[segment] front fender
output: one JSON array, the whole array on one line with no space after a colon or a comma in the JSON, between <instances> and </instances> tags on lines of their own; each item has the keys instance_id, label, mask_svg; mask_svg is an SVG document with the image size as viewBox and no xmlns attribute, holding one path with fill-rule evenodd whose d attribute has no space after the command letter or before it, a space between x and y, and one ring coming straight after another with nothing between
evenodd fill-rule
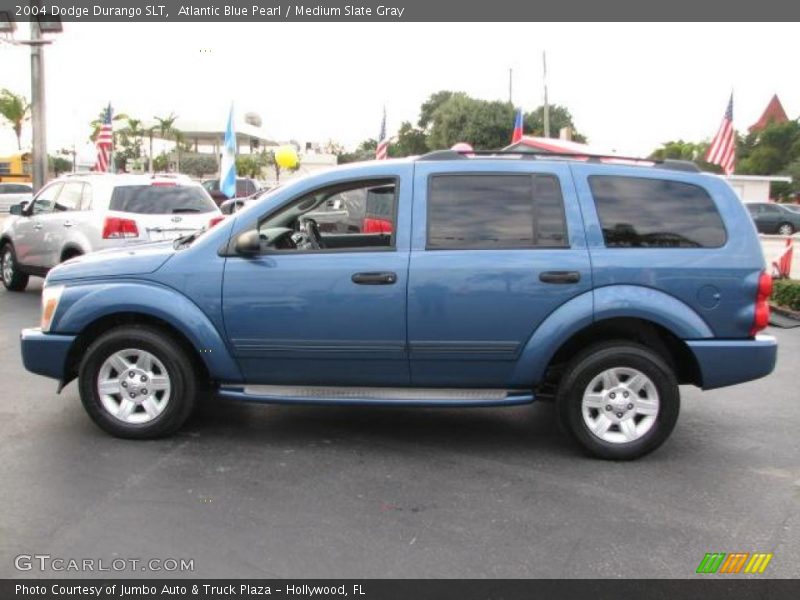
<instances>
[{"instance_id":1,"label":"front fender","mask_svg":"<svg viewBox=\"0 0 800 600\"><path fill-rule=\"evenodd\" d=\"M526 387L541 381L551 360L562 345L574 335L594 323L613 318L637 318L660 325L681 339L690 340L713 338L713 333L704 320L690 307L676 298L654 289L641 286L617 285L595 289L573 298L551 313L539 326L525 345L512 375L511 386Z\"/></svg>"},{"instance_id":2,"label":"front fender","mask_svg":"<svg viewBox=\"0 0 800 600\"><path fill-rule=\"evenodd\" d=\"M90 283L65 287L51 330L55 334L79 334L92 323L102 318L121 313L147 315L164 321L183 334L195 347L213 379L228 382L237 382L242 380L241 374L220 333L203 311L187 297L168 287L153 282L130 281Z\"/></svg>"}]
</instances>

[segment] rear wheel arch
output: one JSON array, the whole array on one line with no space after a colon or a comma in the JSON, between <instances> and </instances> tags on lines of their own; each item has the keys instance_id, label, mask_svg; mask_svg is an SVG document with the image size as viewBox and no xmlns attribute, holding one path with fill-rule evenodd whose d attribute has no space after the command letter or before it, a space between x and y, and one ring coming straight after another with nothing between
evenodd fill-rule
<instances>
[{"instance_id":1,"label":"rear wheel arch","mask_svg":"<svg viewBox=\"0 0 800 600\"><path fill-rule=\"evenodd\" d=\"M693 353L687 344L674 333L665 327L649 320L637 318L617 317L594 322L578 331L563 342L549 360L545 374L545 385L556 385L563 374L563 370L574 358L589 346L615 341L626 341L640 344L649 348L658 354L674 372L679 384L691 384L699 386L702 384L701 370Z\"/></svg>"},{"instance_id":2,"label":"rear wheel arch","mask_svg":"<svg viewBox=\"0 0 800 600\"><path fill-rule=\"evenodd\" d=\"M86 253L82 248L75 244L68 244L62 249L59 262L63 262L70 259L75 257L84 255Z\"/></svg>"}]
</instances>

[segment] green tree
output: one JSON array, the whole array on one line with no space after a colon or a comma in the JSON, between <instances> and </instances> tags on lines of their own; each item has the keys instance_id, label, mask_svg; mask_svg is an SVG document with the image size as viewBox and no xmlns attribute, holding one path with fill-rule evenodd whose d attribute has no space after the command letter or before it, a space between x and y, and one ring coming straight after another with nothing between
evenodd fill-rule
<instances>
[{"instance_id":1,"label":"green tree","mask_svg":"<svg viewBox=\"0 0 800 600\"><path fill-rule=\"evenodd\" d=\"M498 101L489 101L472 98L463 93L454 93L434 110L431 117L428 140L429 149L447 149L457 142L467 142L477 149L494 149L501 148L509 144L513 127L514 109L511 104Z\"/></svg>"},{"instance_id":2,"label":"green tree","mask_svg":"<svg viewBox=\"0 0 800 600\"><path fill-rule=\"evenodd\" d=\"M69 160L61 156L56 156L48 155L48 171L53 173L56 178L63 173L72 171L72 162Z\"/></svg>"},{"instance_id":3,"label":"green tree","mask_svg":"<svg viewBox=\"0 0 800 600\"><path fill-rule=\"evenodd\" d=\"M579 133L576 128L570 111L566 107L556 104L548 106L549 130L549 137L554 138L558 138L563 127L570 127L573 131L572 139L577 142L585 143L587 141L585 136ZM540 106L533 111L525 114L523 119L524 125L524 133L527 135L544 136L544 106Z\"/></svg>"},{"instance_id":4,"label":"green tree","mask_svg":"<svg viewBox=\"0 0 800 600\"><path fill-rule=\"evenodd\" d=\"M215 174L218 170L216 158L212 155L199 153L184 153L181 157L181 172L194 177L202 177L208 175Z\"/></svg>"},{"instance_id":5,"label":"green tree","mask_svg":"<svg viewBox=\"0 0 800 600\"><path fill-rule=\"evenodd\" d=\"M434 113L442 104L450 99L455 93L466 95L461 92L455 92L444 90L442 90L432 94L421 106L420 111L420 117L418 123L419 127L426 130L432 122Z\"/></svg>"},{"instance_id":6,"label":"green tree","mask_svg":"<svg viewBox=\"0 0 800 600\"><path fill-rule=\"evenodd\" d=\"M17 138L18 150L21 150L21 136L23 123L30 118L30 104L24 96L16 94L5 88L0 91L0 115L9 123Z\"/></svg>"},{"instance_id":7,"label":"green tree","mask_svg":"<svg viewBox=\"0 0 800 600\"><path fill-rule=\"evenodd\" d=\"M800 156L800 124L796 120L783 123L770 122L763 130L749 134L743 138L739 139L737 146L737 159L736 172L743 174L770 175L779 173Z\"/></svg>"},{"instance_id":8,"label":"green tree","mask_svg":"<svg viewBox=\"0 0 800 600\"><path fill-rule=\"evenodd\" d=\"M341 164L364 161L372 160L375 158L375 154L377 147L377 140L373 138L369 138L369 139L362 141L356 149L352 152L344 152L338 155L338 163Z\"/></svg>"},{"instance_id":9,"label":"green tree","mask_svg":"<svg viewBox=\"0 0 800 600\"><path fill-rule=\"evenodd\" d=\"M244 177L256 178L260 176L262 166L266 166L266 160L265 156L253 155L238 155L235 160L237 176Z\"/></svg>"},{"instance_id":10,"label":"green tree","mask_svg":"<svg viewBox=\"0 0 800 600\"><path fill-rule=\"evenodd\" d=\"M392 157L402 157L425 154L428 150L428 144L427 135L423 129L416 128L409 122L405 120L401 125L395 140L389 146L389 155Z\"/></svg>"},{"instance_id":11,"label":"green tree","mask_svg":"<svg viewBox=\"0 0 800 600\"><path fill-rule=\"evenodd\" d=\"M173 111L168 116L162 117L154 116L156 123L149 131L150 154L152 157L152 151L153 133L158 132L160 137L165 140L171 140L176 142L177 162L178 170L180 170L180 149L179 145L182 138L182 134L174 125L178 117Z\"/></svg>"}]
</instances>

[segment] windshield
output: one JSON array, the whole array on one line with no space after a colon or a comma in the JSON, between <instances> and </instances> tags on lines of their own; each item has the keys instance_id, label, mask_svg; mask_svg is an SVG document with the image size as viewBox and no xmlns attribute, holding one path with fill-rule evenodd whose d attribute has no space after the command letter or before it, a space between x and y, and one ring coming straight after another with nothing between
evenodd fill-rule
<instances>
[{"instance_id":1,"label":"windshield","mask_svg":"<svg viewBox=\"0 0 800 600\"><path fill-rule=\"evenodd\" d=\"M217 211L216 206L213 201L200 186L161 185L135 185L114 187L110 203L110 210L141 214L206 213Z\"/></svg>"}]
</instances>

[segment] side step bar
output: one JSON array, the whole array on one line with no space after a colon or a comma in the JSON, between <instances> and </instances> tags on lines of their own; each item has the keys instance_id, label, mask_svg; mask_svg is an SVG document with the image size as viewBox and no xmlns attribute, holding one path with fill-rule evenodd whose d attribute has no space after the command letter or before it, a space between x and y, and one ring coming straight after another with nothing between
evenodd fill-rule
<instances>
[{"instance_id":1,"label":"side step bar","mask_svg":"<svg viewBox=\"0 0 800 600\"><path fill-rule=\"evenodd\" d=\"M535 397L532 393L524 391L497 389L406 388L310 386L277 385L222 385L219 390L219 396L229 399L269 403L290 404L314 404L412 406L443 407L481 407L519 405L533 402Z\"/></svg>"}]
</instances>

